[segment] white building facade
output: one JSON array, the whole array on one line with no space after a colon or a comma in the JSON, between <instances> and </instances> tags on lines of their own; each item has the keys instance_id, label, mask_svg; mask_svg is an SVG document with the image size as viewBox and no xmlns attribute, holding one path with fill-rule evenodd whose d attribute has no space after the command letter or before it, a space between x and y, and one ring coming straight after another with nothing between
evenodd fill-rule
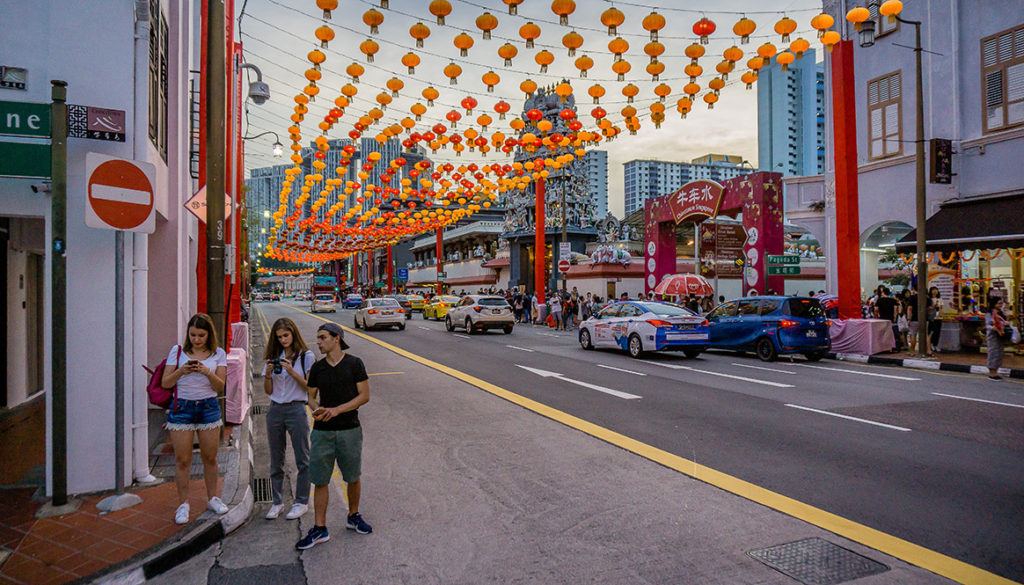
<instances>
[{"instance_id":1,"label":"white building facade","mask_svg":"<svg viewBox=\"0 0 1024 585\"><path fill-rule=\"evenodd\" d=\"M742 157L734 155L723 155L710 154L694 159L690 163L653 160L635 160L624 162L625 202L625 216L643 207L646 200L671 193L688 182L703 179L721 181L733 178L753 171L752 167L744 166Z\"/></svg>"}]
</instances>

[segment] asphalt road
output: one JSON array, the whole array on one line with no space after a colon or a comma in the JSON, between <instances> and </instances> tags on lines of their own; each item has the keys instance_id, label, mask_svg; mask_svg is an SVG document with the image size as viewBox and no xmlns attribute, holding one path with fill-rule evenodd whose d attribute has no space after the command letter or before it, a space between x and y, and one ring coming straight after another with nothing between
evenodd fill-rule
<instances>
[{"instance_id":1,"label":"asphalt road","mask_svg":"<svg viewBox=\"0 0 1024 585\"><path fill-rule=\"evenodd\" d=\"M416 313L405 330L371 331L371 336L627 436L813 506L1009 578L1024 582L1024 384L1008 380L995 384L984 377L825 361L814 364L788 359L769 364L729 352L709 352L692 361L679 354L655 354L638 361L616 351L583 351L572 332L556 332L544 327L518 326L510 336L499 332L471 335L445 332L442 322L425 321ZM295 320L310 341L320 320L302 313L309 305L287 302L259 304L269 323L283 315ZM354 311L318 315L351 328Z\"/></svg>"}]
</instances>

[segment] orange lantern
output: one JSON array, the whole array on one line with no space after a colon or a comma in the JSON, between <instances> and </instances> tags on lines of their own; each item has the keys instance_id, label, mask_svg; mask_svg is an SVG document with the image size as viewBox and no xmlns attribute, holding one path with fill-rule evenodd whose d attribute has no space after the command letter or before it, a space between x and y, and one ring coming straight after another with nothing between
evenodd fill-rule
<instances>
[{"instance_id":1,"label":"orange lantern","mask_svg":"<svg viewBox=\"0 0 1024 585\"><path fill-rule=\"evenodd\" d=\"M350 84L347 84L341 87L341 92L345 97L350 98L354 96L358 93L358 89L354 86Z\"/></svg>"},{"instance_id":2,"label":"orange lantern","mask_svg":"<svg viewBox=\"0 0 1024 585\"><path fill-rule=\"evenodd\" d=\"M599 99L605 95L606 91L600 84L594 84L588 89L588 93L593 99L593 104L599 104Z\"/></svg>"},{"instance_id":3,"label":"orange lantern","mask_svg":"<svg viewBox=\"0 0 1024 585\"><path fill-rule=\"evenodd\" d=\"M410 110L415 116L416 121L420 121L423 114L426 113L426 107L419 103L415 103L410 109Z\"/></svg>"},{"instance_id":4,"label":"orange lantern","mask_svg":"<svg viewBox=\"0 0 1024 585\"><path fill-rule=\"evenodd\" d=\"M715 103L718 101L719 97L716 93L706 93L703 98L708 105L708 109L713 109Z\"/></svg>"},{"instance_id":5,"label":"orange lantern","mask_svg":"<svg viewBox=\"0 0 1024 585\"><path fill-rule=\"evenodd\" d=\"M552 64L554 57L548 50L543 50L535 55L535 62L541 66L540 72L542 73L547 72L548 65Z\"/></svg>"},{"instance_id":6,"label":"orange lantern","mask_svg":"<svg viewBox=\"0 0 1024 585\"><path fill-rule=\"evenodd\" d=\"M642 23L642 27L650 33L650 38L653 42L658 40L658 32L665 26L666 22L665 18L653 10L648 16L643 19Z\"/></svg>"},{"instance_id":7,"label":"orange lantern","mask_svg":"<svg viewBox=\"0 0 1024 585\"><path fill-rule=\"evenodd\" d=\"M684 54L691 59L691 64L695 65L698 63L698 59L704 55L706 50L701 44L693 43L685 48Z\"/></svg>"},{"instance_id":8,"label":"orange lantern","mask_svg":"<svg viewBox=\"0 0 1024 585\"><path fill-rule=\"evenodd\" d=\"M648 74L652 75L652 81L658 81L660 76L665 70L665 65L659 61L655 60L647 65L646 70Z\"/></svg>"},{"instance_id":9,"label":"orange lantern","mask_svg":"<svg viewBox=\"0 0 1024 585\"><path fill-rule=\"evenodd\" d=\"M652 41L644 46L644 51L651 59L651 63L657 61L658 57L664 53L665 49L664 45L657 41Z\"/></svg>"},{"instance_id":10,"label":"orange lantern","mask_svg":"<svg viewBox=\"0 0 1024 585\"><path fill-rule=\"evenodd\" d=\"M552 3L551 8L553 12L560 17L560 25L564 26L568 26L568 17L575 11L576 7L574 0L554 0Z\"/></svg>"},{"instance_id":11,"label":"orange lantern","mask_svg":"<svg viewBox=\"0 0 1024 585\"><path fill-rule=\"evenodd\" d=\"M870 18L870 11L864 7L856 7L849 10L846 15L846 20L855 24L855 30L859 31L862 27L862 23Z\"/></svg>"},{"instance_id":12,"label":"orange lantern","mask_svg":"<svg viewBox=\"0 0 1024 585\"><path fill-rule=\"evenodd\" d=\"M374 54L379 51L379 44L372 40L368 39L361 43L359 47L360 51L366 55L367 61L371 63L374 62Z\"/></svg>"},{"instance_id":13,"label":"orange lantern","mask_svg":"<svg viewBox=\"0 0 1024 585\"><path fill-rule=\"evenodd\" d=\"M635 97L639 92L639 88L631 83L623 87L621 91L623 95L627 97L627 103L633 103Z\"/></svg>"},{"instance_id":14,"label":"orange lantern","mask_svg":"<svg viewBox=\"0 0 1024 585\"><path fill-rule=\"evenodd\" d=\"M746 85L746 89L748 90L752 89L753 83L755 83L757 79L757 73L753 71L746 71L741 77L741 81Z\"/></svg>"},{"instance_id":15,"label":"orange lantern","mask_svg":"<svg viewBox=\"0 0 1024 585\"><path fill-rule=\"evenodd\" d=\"M403 56L401 60L402 64L406 66L409 74L415 74L415 67L420 64L421 60L416 54L410 52Z\"/></svg>"},{"instance_id":16,"label":"orange lantern","mask_svg":"<svg viewBox=\"0 0 1024 585\"><path fill-rule=\"evenodd\" d=\"M830 15L826 13L821 13L811 19L811 26L817 30L820 39L825 33L825 31L832 27L834 23L834 18Z\"/></svg>"},{"instance_id":17,"label":"orange lantern","mask_svg":"<svg viewBox=\"0 0 1024 585\"><path fill-rule=\"evenodd\" d=\"M794 54L788 51L784 51L776 56L776 60L781 66L782 71L787 71L789 64L795 61L796 57Z\"/></svg>"},{"instance_id":18,"label":"orange lantern","mask_svg":"<svg viewBox=\"0 0 1024 585\"><path fill-rule=\"evenodd\" d=\"M716 95L718 95L720 91L725 85L725 81L721 78L716 77L711 80L708 84L709 89L713 90Z\"/></svg>"},{"instance_id":19,"label":"orange lantern","mask_svg":"<svg viewBox=\"0 0 1024 585\"><path fill-rule=\"evenodd\" d=\"M764 67L764 60L760 57L753 57L747 61L747 66L752 70L756 71L763 67Z\"/></svg>"},{"instance_id":20,"label":"orange lantern","mask_svg":"<svg viewBox=\"0 0 1024 585\"><path fill-rule=\"evenodd\" d=\"M486 128L494 121L490 116L486 114L482 114L482 115L478 117L477 121L480 125L482 130L486 130Z\"/></svg>"},{"instance_id":21,"label":"orange lantern","mask_svg":"<svg viewBox=\"0 0 1024 585\"><path fill-rule=\"evenodd\" d=\"M758 48L757 53L762 58L763 66L769 66L772 57L776 55L777 49L772 43L766 42Z\"/></svg>"},{"instance_id":22,"label":"orange lantern","mask_svg":"<svg viewBox=\"0 0 1024 585\"><path fill-rule=\"evenodd\" d=\"M617 80L621 81L625 80L625 74L631 70L631 66L629 62L625 60L620 60L613 63L612 68L613 72L617 73Z\"/></svg>"},{"instance_id":23,"label":"orange lantern","mask_svg":"<svg viewBox=\"0 0 1024 585\"><path fill-rule=\"evenodd\" d=\"M840 35L837 31L829 30L824 33L821 38L821 41L825 47L828 52L831 52L835 44L837 44L841 39Z\"/></svg>"},{"instance_id":24,"label":"orange lantern","mask_svg":"<svg viewBox=\"0 0 1024 585\"><path fill-rule=\"evenodd\" d=\"M321 41L321 48L327 48L329 41L335 37L334 30L325 25L318 27L315 31L315 37Z\"/></svg>"},{"instance_id":25,"label":"orange lantern","mask_svg":"<svg viewBox=\"0 0 1024 585\"><path fill-rule=\"evenodd\" d=\"M887 23L895 23L897 15L902 11L903 5L900 0L886 0L879 8L879 14L887 17Z\"/></svg>"},{"instance_id":26,"label":"orange lantern","mask_svg":"<svg viewBox=\"0 0 1024 585\"><path fill-rule=\"evenodd\" d=\"M346 68L346 72L351 78L353 83L359 83L359 78L366 70L359 64L354 62Z\"/></svg>"},{"instance_id":27,"label":"orange lantern","mask_svg":"<svg viewBox=\"0 0 1024 585\"><path fill-rule=\"evenodd\" d=\"M733 33L741 38L741 44L748 44L750 35L756 30L756 24L753 20L743 17L733 26Z\"/></svg>"},{"instance_id":28,"label":"orange lantern","mask_svg":"<svg viewBox=\"0 0 1024 585\"><path fill-rule=\"evenodd\" d=\"M636 116L637 111L634 107L630 106L625 106L621 111L621 115L625 118L631 118Z\"/></svg>"},{"instance_id":29,"label":"orange lantern","mask_svg":"<svg viewBox=\"0 0 1024 585\"><path fill-rule=\"evenodd\" d=\"M608 43L608 50L615 55L615 61L618 61L622 59L622 54L629 50L629 43L621 37L617 37Z\"/></svg>"},{"instance_id":30,"label":"orange lantern","mask_svg":"<svg viewBox=\"0 0 1024 585\"><path fill-rule=\"evenodd\" d=\"M600 19L602 24L608 28L608 36L616 36L617 27L623 24L625 18L623 13L619 10L613 7L612 7L602 12Z\"/></svg>"},{"instance_id":31,"label":"orange lantern","mask_svg":"<svg viewBox=\"0 0 1024 585\"><path fill-rule=\"evenodd\" d=\"M446 0L433 0L430 4L428 8L431 14L437 18L437 25L445 25L445 17L452 12L452 5Z\"/></svg>"},{"instance_id":32,"label":"orange lantern","mask_svg":"<svg viewBox=\"0 0 1024 585\"><path fill-rule=\"evenodd\" d=\"M699 84L692 82L683 87L683 92L689 96L694 96L699 92L701 88Z\"/></svg>"},{"instance_id":33,"label":"orange lantern","mask_svg":"<svg viewBox=\"0 0 1024 585\"><path fill-rule=\"evenodd\" d=\"M498 19L488 12L486 12L476 19L476 25L482 32L482 38L487 40L491 38L491 31L497 27L498 23Z\"/></svg>"},{"instance_id":34,"label":"orange lantern","mask_svg":"<svg viewBox=\"0 0 1024 585\"><path fill-rule=\"evenodd\" d=\"M386 93L381 93L376 96L376 102L380 105L382 110L386 110L388 104L392 103L392 96Z\"/></svg>"},{"instance_id":35,"label":"orange lantern","mask_svg":"<svg viewBox=\"0 0 1024 585\"><path fill-rule=\"evenodd\" d=\"M701 44L708 44L708 38L716 29L715 23L708 18L704 17L694 24L692 31L700 37Z\"/></svg>"},{"instance_id":36,"label":"orange lantern","mask_svg":"<svg viewBox=\"0 0 1024 585\"><path fill-rule=\"evenodd\" d=\"M565 102L569 96L573 93L573 89L571 85L567 82L563 81L555 87L555 92L559 97L561 102Z\"/></svg>"},{"instance_id":37,"label":"orange lantern","mask_svg":"<svg viewBox=\"0 0 1024 585\"><path fill-rule=\"evenodd\" d=\"M397 97L399 96L399 92L404 86L404 82L396 77L393 77L386 82L386 87L392 92L392 96Z\"/></svg>"},{"instance_id":38,"label":"orange lantern","mask_svg":"<svg viewBox=\"0 0 1024 585\"><path fill-rule=\"evenodd\" d=\"M494 71L489 71L482 76L483 83L487 86L487 90L489 93L493 93L494 88L500 81L500 76L493 72Z\"/></svg>"},{"instance_id":39,"label":"orange lantern","mask_svg":"<svg viewBox=\"0 0 1024 585\"><path fill-rule=\"evenodd\" d=\"M520 90L528 97L532 95L537 89L537 85L533 80L527 79L520 83Z\"/></svg>"},{"instance_id":40,"label":"orange lantern","mask_svg":"<svg viewBox=\"0 0 1024 585\"><path fill-rule=\"evenodd\" d=\"M784 16L784 17L777 22L774 27L775 32L781 35L782 42L789 42L790 38L790 34L796 30L797 24L795 20Z\"/></svg>"},{"instance_id":41,"label":"orange lantern","mask_svg":"<svg viewBox=\"0 0 1024 585\"><path fill-rule=\"evenodd\" d=\"M684 119L692 107L692 101L689 97L685 97L677 100L677 111L679 111Z\"/></svg>"},{"instance_id":42,"label":"orange lantern","mask_svg":"<svg viewBox=\"0 0 1024 585\"><path fill-rule=\"evenodd\" d=\"M520 3L521 5L524 0L503 0L504 4L508 5L509 15L517 15L517 8Z\"/></svg>"},{"instance_id":43,"label":"orange lantern","mask_svg":"<svg viewBox=\"0 0 1024 585\"><path fill-rule=\"evenodd\" d=\"M307 79L311 84L315 86L315 82L320 79L321 79L322 75L319 70L315 69L309 69L304 74Z\"/></svg>"},{"instance_id":44,"label":"orange lantern","mask_svg":"<svg viewBox=\"0 0 1024 585\"><path fill-rule=\"evenodd\" d=\"M587 71L595 65L593 59L586 55L584 55L575 60L574 64L580 71L580 78L587 78Z\"/></svg>"},{"instance_id":45,"label":"orange lantern","mask_svg":"<svg viewBox=\"0 0 1024 585\"><path fill-rule=\"evenodd\" d=\"M801 59L803 55L810 47L810 43L806 40L801 37L791 42L789 49L791 51L795 54L797 59Z\"/></svg>"},{"instance_id":46,"label":"orange lantern","mask_svg":"<svg viewBox=\"0 0 1024 585\"><path fill-rule=\"evenodd\" d=\"M689 64L684 67L684 73L689 76L689 79L691 83L696 81L699 76L703 73L703 68L699 65Z\"/></svg>"},{"instance_id":47,"label":"orange lantern","mask_svg":"<svg viewBox=\"0 0 1024 585\"><path fill-rule=\"evenodd\" d=\"M460 56L464 57L468 56L468 49L472 47L474 44L472 37L465 33L461 33L453 38L453 45L460 50Z\"/></svg>"},{"instance_id":48,"label":"orange lantern","mask_svg":"<svg viewBox=\"0 0 1024 585\"><path fill-rule=\"evenodd\" d=\"M576 50L583 45L583 37L574 31L572 31L563 36L562 43L568 50L568 56L575 56Z\"/></svg>"},{"instance_id":49,"label":"orange lantern","mask_svg":"<svg viewBox=\"0 0 1024 585\"><path fill-rule=\"evenodd\" d=\"M384 18L383 14L375 9L371 8L364 13L362 19L365 24L370 27L371 34L377 34L379 31L379 25L383 23Z\"/></svg>"},{"instance_id":50,"label":"orange lantern","mask_svg":"<svg viewBox=\"0 0 1024 585\"><path fill-rule=\"evenodd\" d=\"M434 100L439 97L439 91L432 87L428 87L422 90L421 94L427 101L427 106L434 106Z\"/></svg>"},{"instance_id":51,"label":"orange lantern","mask_svg":"<svg viewBox=\"0 0 1024 585\"><path fill-rule=\"evenodd\" d=\"M316 3L318 7L323 11L323 19L331 19L331 11L337 9L338 4L338 0L317 0Z\"/></svg>"},{"instance_id":52,"label":"orange lantern","mask_svg":"<svg viewBox=\"0 0 1024 585\"><path fill-rule=\"evenodd\" d=\"M734 70L735 66L733 62L727 60L723 60L716 66L716 70L722 77L722 79L728 79L728 74Z\"/></svg>"},{"instance_id":53,"label":"orange lantern","mask_svg":"<svg viewBox=\"0 0 1024 585\"><path fill-rule=\"evenodd\" d=\"M513 58L518 54L518 49L513 45L509 43L506 43L500 47L497 52L499 56L504 60L504 65L507 67L511 66L513 62Z\"/></svg>"},{"instance_id":54,"label":"orange lantern","mask_svg":"<svg viewBox=\"0 0 1024 585\"><path fill-rule=\"evenodd\" d=\"M655 87L654 90L655 95L658 97L660 102L664 102L667 96L671 94L671 87L667 85L662 83ZM662 111L664 109L662 106Z\"/></svg>"},{"instance_id":55,"label":"orange lantern","mask_svg":"<svg viewBox=\"0 0 1024 585\"><path fill-rule=\"evenodd\" d=\"M307 85L302 91L310 97L310 101L314 101L315 97L319 92L319 88L314 85Z\"/></svg>"},{"instance_id":56,"label":"orange lantern","mask_svg":"<svg viewBox=\"0 0 1024 585\"><path fill-rule=\"evenodd\" d=\"M410 36L416 40L416 47L421 48L424 46L423 41L430 36L430 29L421 22L418 22L412 26L409 31Z\"/></svg>"},{"instance_id":57,"label":"orange lantern","mask_svg":"<svg viewBox=\"0 0 1024 585\"><path fill-rule=\"evenodd\" d=\"M314 50L307 54L307 59L313 64L313 68L318 71L320 71L320 65L324 62L326 58L325 54L315 48Z\"/></svg>"},{"instance_id":58,"label":"orange lantern","mask_svg":"<svg viewBox=\"0 0 1024 585\"><path fill-rule=\"evenodd\" d=\"M531 21L519 28L519 34L526 42L525 46L528 48L534 48L534 39L538 38L541 33L541 28L532 22Z\"/></svg>"}]
</instances>

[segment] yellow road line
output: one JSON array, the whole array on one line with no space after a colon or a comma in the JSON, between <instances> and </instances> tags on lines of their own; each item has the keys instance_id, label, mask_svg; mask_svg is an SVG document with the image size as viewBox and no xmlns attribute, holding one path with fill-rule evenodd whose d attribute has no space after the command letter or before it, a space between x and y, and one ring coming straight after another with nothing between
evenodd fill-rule
<instances>
[{"instance_id":1,"label":"yellow road line","mask_svg":"<svg viewBox=\"0 0 1024 585\"><path fill-rule=\"evenodd\" d=\"M433 361L342 325L346 332L363 338L404 357L465 382L522 407L689 476L851 540L965 585L1011 585L1015 582L980 568L777 493L641 442L517 394L448 366ZM295 310L325 321L331 321L290 306Z\"/></svg>"},{"instance_id":2,"label":"yellow road line","mask_svg":"<svg viewBox=\"0 0 1024 585\"><path fill-rule=\"evenodd\" d=\"M402 375L406 373L404 372L383 372L381 373L372 373L367 375L371 376L375 376L392 375Z\"/></svg>"}]
</instances>

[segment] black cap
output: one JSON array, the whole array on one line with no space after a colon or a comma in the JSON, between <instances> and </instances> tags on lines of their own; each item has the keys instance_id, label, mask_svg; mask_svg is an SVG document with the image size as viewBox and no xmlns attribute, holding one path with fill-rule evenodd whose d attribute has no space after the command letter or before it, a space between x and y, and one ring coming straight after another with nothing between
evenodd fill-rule
<instances>
[{"instance_id":1,"label":"black cap","mask_svg":"<svg viewBox=\"0 0 1024 585\"><path fill-rule=\"evenodd\" d=\"M318 331L326 331L332 335L339 338L340 347L344 350L349 348L349 346L344 340L344 332L342 327L336 323L332 322L328 322L321 325L318 329Z\"/></svg>"}]
</instances>

